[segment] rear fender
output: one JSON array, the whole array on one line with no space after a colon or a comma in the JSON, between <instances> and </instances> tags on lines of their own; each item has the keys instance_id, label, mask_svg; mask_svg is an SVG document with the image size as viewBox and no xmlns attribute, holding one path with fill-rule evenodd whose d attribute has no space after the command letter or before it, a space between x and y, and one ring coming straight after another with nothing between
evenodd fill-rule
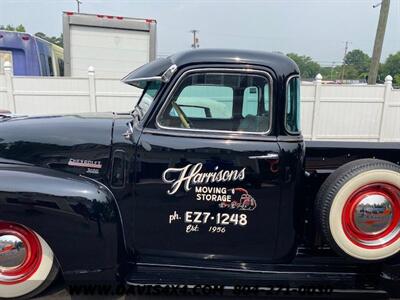
<instances>
[{"instance_id":1,"label":"rear fender","mask_svg":"<svg viewBox=\"0 0 400 300\"><path fill-rule=\"evenodd\" d=\"M22 224L32 229L45 239L55 254L65 277L75 277L80 274L86 274L85 278L91 279L102 273L114 276L119 264L119 258L124 251L124 245L119 212L115 199L110 191L101 184L85 178L45 168L23 165L0 164L0 220Z\"/></svg>"}]
</instances>

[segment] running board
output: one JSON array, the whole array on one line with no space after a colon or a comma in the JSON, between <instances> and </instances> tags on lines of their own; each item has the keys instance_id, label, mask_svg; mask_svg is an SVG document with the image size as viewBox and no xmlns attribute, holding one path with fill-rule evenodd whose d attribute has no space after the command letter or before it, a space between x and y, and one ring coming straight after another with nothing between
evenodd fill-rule
<instances>
[{"instance_id":1,"label":"running board","mask_svg":"<svg viewBox=\"0 0 400 300\"><path fill-rule=\"evenodd\" d=\"M127 285L140 285L149 284L166 285L171 284L190 285L213 285L234 286L238 285L265 286L269 287L278 286L302 287L306 286L321 287L339 289L351 289L358 288L363 289L373 287L376 280L376 274L360 273L355 273L345 269L341 270L327 271L319 271L317 267L313 271L309 270L303 272L298 270L292 271L288 270L278 271L277 268L260 270L227 269L219 268L205 268L188 266L168 265L160 265L149 263L138 263L135 265L132 264L126 278Z\"/></svg>"}]
</instances>

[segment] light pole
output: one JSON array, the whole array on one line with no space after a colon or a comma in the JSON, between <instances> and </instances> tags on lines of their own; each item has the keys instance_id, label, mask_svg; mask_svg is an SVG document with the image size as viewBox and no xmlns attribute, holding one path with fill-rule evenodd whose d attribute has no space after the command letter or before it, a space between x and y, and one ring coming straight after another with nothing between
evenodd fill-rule
<instances>
[{"instance_id":1,"label":"light pole","mask_svg":"<svg viewBox=\"0 0 400 300\"><path fill-rule=\"evenodd\" d=\"M77 12L80 13L80 4L82 4L82 1L80 0L75 0L77 3Z\"/></svg>"},{"instance_id":2,"label":"light pole","mask_svg":"<svg viewBox=\"0 0 400 300\"><path fill-rule=\"evenodd\" d=\"M352 42L346 41L345 44L344 54L343 58L342 71L341 78L341 82L342 84L344 79L345 73L346 61L346 57L348 50L349 44Z\"/></svg>"},{"instance_id":3,"label":"light pole","mask_svg":"<svg viewBox=\"0 0 400 300\"><path fill-rule=\"evenodd\" d=\"M199 31L194 29L190 31L193 35L193 44L190 46L195 49L199 48L199 40L197 36L196 35L198 32L199 34Z\"/></svg>"}]
</instances>

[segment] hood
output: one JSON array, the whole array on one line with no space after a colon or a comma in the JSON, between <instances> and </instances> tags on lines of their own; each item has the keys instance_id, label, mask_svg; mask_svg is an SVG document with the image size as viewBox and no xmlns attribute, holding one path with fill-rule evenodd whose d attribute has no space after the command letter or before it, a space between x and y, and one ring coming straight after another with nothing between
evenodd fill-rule
<instances>
[{"instance_id":1,"label":"hood","mask_svg":"<svg viewBox=\"0 0 400 300\"><path fill-rule=\"evenodd\" d=\"M80 175L83 174L101 180L106 174L111 146L114 117L112 113L100 114L84 114L49 116L19 117L3 118L0 122L0 163L23 163L61 170Z\"/></svg>"}]
</instances>

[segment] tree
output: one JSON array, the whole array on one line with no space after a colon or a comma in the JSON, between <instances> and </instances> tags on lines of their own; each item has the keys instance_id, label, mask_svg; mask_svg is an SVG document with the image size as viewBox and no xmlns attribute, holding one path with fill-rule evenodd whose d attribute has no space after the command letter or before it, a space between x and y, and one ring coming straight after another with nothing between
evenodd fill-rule
<instances>
[{"instance_id":1,"label":"tree","mask_svg":"<svg viewBox=\"0 0 400 300\"><path fill-rule=\"evenodd\" d=\"M297 54L293 53L290 53L286 55L293 60L294 60L298 66L300 70L301 74L303 78L313 79L320 72L321 68L321 67L317 62L313 61L311 57L303 55L301 56Z\"/></svg>"},{"instance_id":2,"label":"tree","mask_svg":"<svg viewBox=\"0 0 400 300\"><path fill-rule=\"evenodd\" d=\"M394 83L398 85L400 84L399 79L400 81L400 51L396 53L389 55L385 62L382 66L382 73L383 77L390 75L394 78Z\"/></svg>"},{"instance_id":3,"label":"tree","mask_svg":"<svg viewBox=\"0 0 400 300\"><path fill-rule=\"evenodd\" d=\"M365 79L365 76L360 78L360 74L361 74L354 65L347 65L345 69L344 78L344 79L349 80Z\"/></svg>"},{"instance_id":4,"label":"tree","mask_svg":"<svg viewBox=\"0 0 400 300\"><path fill-rule=\"evenodd\" d=\"M51 37L46 35L46 34L42 32L38 32L34 35L45 40L49 42L57 45L61 47L63 47L63 35L62 33L59 37L51 36Z\"/></svg>"},{"instance_id":5,"label":"tree","mask_svg":"<svg viewBox=\"0 0 400 300\"><path fill-rule=\"evenodd\" d=\"M25 27L21 24L15 27L12 25L9 24L5 26L4 25L0 25L0 30L14 31L21 32L26 32L26 31Z\"/></svg>"},{"instance_id":6,"label":"tree","mask_svg":"<svg viewBox=\"0 0 400 300\"><path fill-rule=\"evenodd\" d=\"M370 64L371 62L371 58L365 53L362 50L356 49L349 52L348 52L345 58L345 64L349 66L353 66L358 72L359 74L364 73L368 73Z\"/></svg>"}]
</instances>

